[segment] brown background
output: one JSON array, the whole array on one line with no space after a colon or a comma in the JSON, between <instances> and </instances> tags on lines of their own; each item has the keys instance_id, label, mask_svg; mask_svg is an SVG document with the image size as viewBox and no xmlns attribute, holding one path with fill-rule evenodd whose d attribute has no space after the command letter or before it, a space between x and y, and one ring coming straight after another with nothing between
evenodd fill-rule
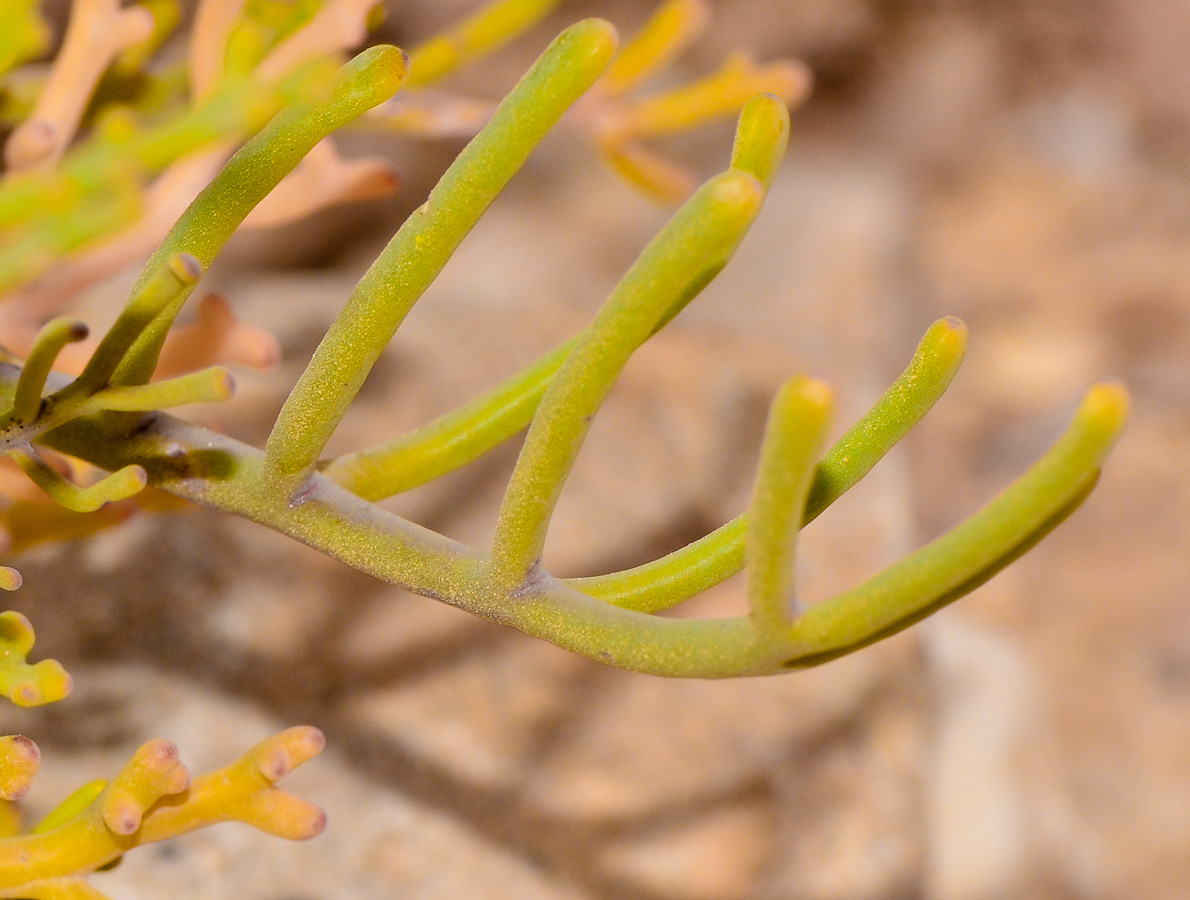
<instances>
[{"instance_id":1,"label":"brown background","mask_svg":"<svg viewBox=\"0 0 1190 900\"><path fill-rule=\"evenodd\" d=\"M139 521L87 543L47 549L19 561L27 586L12 600L39 628L39 651L62 658L80 683L72 699L39 713L3 713L40 743L47 759L29 805L42 811L80 780L111 772L142 739L171 736L196 769L217 765L270 730L303 721L325 728L332 749L292 781L331 812L331 829L315 843L290 848L232 825L138 854L94 885L116 897L379 898L811 898L815 899L1190 898L1190 539L1190 252L1190 5L1169 0L798 0L721 0L710 33L678 67L687 76L708 70L733 47L807 60L818 79L812 99L795 114L790 157L753 232L721 280L633 362L596 424L559 511L546 563L561 575L625 567L680 545L737 513L746 502L766 403L785 376L808 369L837 385L841 432L897 372L932 319L956 313L971 326L971 353L950 394L901 448L806 533L800 577L810 600L855 582L959 520L1025 467L1059 431L1088 383L1110 374L1134 392L1135 415L1091 502L1043 545L974 595L896 639L806 674L727 683L669 682L612 671L369 580L252 526L204 512ZM666 214L613 177L574 134L554 135L493 208L401 331L336 440L344 448L380 440L464 400L582 325ZM257 441L329 319L369 260L457 146L384 142L407 180L399 199L324 215L306 227L240 241L211 275L248 319L275 327L287 350L279 373L243 377L242 396L218 416L224 428ZM429 526L484 547L516 448L511 447L390 505ZM494 97L563 23L596 11L630 31L652 4L580 1L455 85ZM409 45L472 4L456 0L390 9L388 37ZM731 127L711 127L671 148L706 175L725 165ZM690 604L699 615L740 609L738 579Z\"/></svg>"}]
</instances>

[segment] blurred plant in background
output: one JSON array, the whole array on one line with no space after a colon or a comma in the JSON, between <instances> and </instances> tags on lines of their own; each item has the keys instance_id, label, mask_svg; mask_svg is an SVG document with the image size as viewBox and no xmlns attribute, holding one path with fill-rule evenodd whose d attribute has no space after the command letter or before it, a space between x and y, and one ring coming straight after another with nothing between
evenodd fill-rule
<instances>
[{"instance_id":1,"label":"blurred plant in background","mask_svg":"<svg viewBox=\"0 0 1190 900\"><path fill-rule=\"evenodd\" d=\"M177 33L183 15L177 0L125 5L118 0L82 0L73 4L61 46L51 63L28 62L46 51L50 31L32 0L0 8L0 124L10 127L0 188L0 345L20 357L28 352L40 327L91 286L144 259L235 150L283 106L322 96L343 53L366 42L369 28L379 24L385 7L379 0L209 0L198 4L188 33ZM680 165L648 150L642 140L734 114L754 94L771 91L791 105L805 97L810 81L806 67L788 60L758 66L745 54L732 55L719 70L701 80L641 97L639 89L668 66L708 24L703 0L673 0L662 4L566 120L634 183L661 200L676 202L693 190L694 177ZM489 117L495 103L433 89L452 73L483 58L540 21L560 0L502 0L486 6L409 51L409 75L400 93L346 126L394 131L424 139L473 135ZM344 159L329 136L320 142L242 222L246 230L283 226L329 206L389 195L399 189L399 174L380 157ZM268 332L237 319L224 296L208 293L199 300L195 318L169 334L155 373L159 379L218 363L268 368L279 360L278 344ZM12 551L40 541L73 537L124 519L135 506L112 504L83 517L49 504L9 467L0 468L0 493L10 498L0 516L4 540ZM96 345L84 338L63 349L54 365L62 371L79 371ZM54 459L84 482L96 475L76 460ZM175 505L150 491L137 505Z\"/></svg>"}]
</instances>

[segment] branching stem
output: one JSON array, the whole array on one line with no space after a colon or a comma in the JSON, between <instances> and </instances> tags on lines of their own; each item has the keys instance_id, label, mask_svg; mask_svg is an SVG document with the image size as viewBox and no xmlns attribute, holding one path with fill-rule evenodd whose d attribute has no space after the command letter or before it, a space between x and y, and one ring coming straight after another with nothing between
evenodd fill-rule
<instances>
[{"instance_id":1,"label":"branching stem","mask_svg":"<svg viewBox=\"0 0 1190 900\"><path fill-rule=\"evenodd\" d=\"M331 326L287 400L267 441L265 478L283 493L293 495L314 469L321 452L383 350L406 315L447 262L464 237L562 114L596 80L614 51L617 37L608 23L590 19L571 27L556 39L500 105L490 122L456 159L422 205L410 216L356 287L341 314Z\"/></svg>"},{"instance_id":2,"label":"branching stem","mask_svg":"<svg viewBox=\"0 0 1190 900\"><path fill-rule=\"evenodd\" d=\"M116 440L96 416L71 422L45 437L50 446L110 469L135 462L147 471L150 483L184 498L251 519L321 550L359 570L615 666L658 675L707 678L765 674L820 662L904 627L958 596L969 583L986 578L1051 528L1082 499L1123 424L1128 400L1121 386L1109 382L1092 387L1066 433L1034 467L962 525L895 565L890 571L830 601L813 606L777 637L759 634L749 617L709 620L670 619L618 608L540 572L534 591L512 600L487 577L488 557L372 505L318 474L311 478L304 503L293 505L260 482L263 454L252 447L159 413L153 414L134 435ZM16 377L9 367L0 366L0 379Z\"/></svg>"}]
</instances>

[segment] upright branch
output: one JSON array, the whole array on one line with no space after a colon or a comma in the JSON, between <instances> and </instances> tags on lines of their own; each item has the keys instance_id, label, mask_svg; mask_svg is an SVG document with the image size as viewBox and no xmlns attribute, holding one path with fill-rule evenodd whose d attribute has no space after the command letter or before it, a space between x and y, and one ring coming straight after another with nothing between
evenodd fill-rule
<instances>
[{"instance_id":1,"label":"upright branch","mask_svg":"<svg viewBox=\"0 0 1190 900\"><path fill-rule=\"evenodd\" d=\"M84 340L90 332L84 322L65 317L59 317L46 324L38 335L28 355L17 383L11 409L12 418L22 425L33 420L41 411L42 394L54 362L67 344Z\"/></svg>"},{"instance_id":2,"label":"upright branch","mask_svg":"<svg viewBox=\"0 0 1190 900\"><path fill-rule=\"evenodd\" d=\"M529 424L552 377L580 340L577 336L552 349L532 363L467 404L410 433L382 444L325 461L320 467L329 477L366 499L377 500L408 490L476 459ZM767 187L784 155L790 122L783 101L771 94L760 94L750 100L742 109L730 168L751 174ZM655 330L664 326L697 292L693 285L656 323Z\"/></svg>"},{"instance_id":3,"label":"upright branch","mask_svg":"<svg viewBox=\"0 0 1190 900\"><path fill-rule=\"evenodd\" d=\"M985 507L953 529L862 584L809 608L791 627L791 642L804 643L808 649L785 662L786 667L808 667L841 656L902 630L975 589L1035 545L1082 504L1098 480L1101 463L1119 435L1127 415L1128 395L1122 384L1104 381L1089 388L1069 428L1043 457Z\"/></svg>"},{"instance_id":4,"label":"upright branch","mask_svg":"<svg viewBox=\"0 0 1190 900\"><path fill-rule=\"evenodd\" d=\"M610 24L590 19L571 27L555 40L501 104L489 123L457 158L422 205L407 220L357 286L289 396L267 442L265 476L281 492L293 495L312 473L324 447L377 359L413 305L436 277L467 233L566 109L596 80L614 51L616 38Z\"/></svg>"},{"instance_id":5,"label":"upright branch","mask_svg":"<svg viewBox=\"0 0 1190 900\"><path fill-rule=\"evenodd\" d=\"M809 523L858 482L925 416L948 388L961 363L967 342L967 329L958 319L948 318L934 323L923 337L908 366L873 407L838 440L818 462L803 521ZM567 584L617 606L643 612L658 612L680 603L743 570L745 563L744 544L747 516L741 515L700 539L664 557L629 570L592 577L568 579Z\"/></svg>"},{"instance_id":6,"label":"upright branch","mask_svg":"<svg viewBox=\"0 0 1190 900\"><path fill-rule=\"evenodd\" d=\"M760 208L764 189L750 173L731 170L711 180L692 196L636 260L552 380L539 405L501 507L492 554L491 579L509 591L527 588L541 557L552 512L594 416L633 352L655 331L661 321L694 296L723 265Z\"/></svg>"},{"instance_id":7,"label":"upright branch","mask_svg":"<svg viewBox=\"0 0 1190 900\"><path fill-rule=\"evenodd\" d=\"M26 359L0 352L0 448L10 476L60 514L39 527L87 532L74 516L135 495L148 485L250 519L324 551L359 570L614 666L663 676L712 678L768 674L819 664L895 633L975 588L1034 545L1087 498L1124 423L1128 401L1123 387L1107 381L1089 389L1067 430L1031 468L975 514L874 577L822 603L800 604L796 589L798 531L860 480L936 403L962 361L967 330L954 318L932 324L904 372L873 407L824 453L833 393L818 379L795 375L774 398L748 512L686 547L634 570L558 580L543 562L550 520L592 422L635 350L677 315L728 262L756 216L783 156L790 131L786 106L805 93L809 75L791 62L760 66L738 55L709 77L641 98L628 95L680 53L706 22L703 0L669 0L617 56L615 31L601 20L581 21L551 44L362 278L290 394L263 450L166 414L167 408L231 397L231 373L217 366L167 377L161 355L178 311L239 225L283 222L339 198L369 196L396 187L392 171L372 160L344 160L326 140L333 131L387 100L409 76L409 60L395 47L372 47L329 76L328 60L363 38L377 0L326 0L317 6L288 4L276 31L245 20L243 0L200 0L188 62L190 102L175 118L138 130L125 115L99 124L80 148L62 156L104 71L135 72L173 26L170 0L75 0L65 43L40 99L6 148L11 175L0 181L0 291L26 283L90 240L144 215L164 218L119 235L117 251L135 250L214 174L150 259L118 318L73 378L56 371L64 356L90 350L83 324L41 307L31 321ZM587 327L487 392L409 434L330 460L319 460L328 440L406 315L528 155L570 108L615 166L655 194L689 198L643 251ZM320 808L277 787L277 782L324 747L318 729L299 726L267 739L223 770L192 778L169 740L147 741L114 778L83 785L26 834L10 821L0 826L0 898L102 900L86 878L137 846L231 819L288 839L312 838L326 825ZM462 466L529 427L498 513L491 552L463 545L370 503ZM520 33L555 6L557 0L497 0L413 52L411 83L426 85ZM69 693L71 677L53 660L28 663L35 635L23 615L0 613L0 693L23 707L52 702ZM641 141L740 109L730 166L691 193L688 173L644 147ZM46 32L31 0L0 1L0 72L40 51ZM749 613L711 620L656 615L744 569ZM28 790L41 756L28 737L0 736L0 800L16 800ZM224 302L208 299L190 333L196 340L245 338ZM175 195L142 210L144 184L157 173ZM20 503L4 503L0 543L21 546L7 530ZM240 355L275 359L277 346L257 340ZM0 566L0 589L19 586L17 571ZM214 176L236 143L260 129Z\"/></svg>"},{"instance_id":8,"label":"upright branch","mask_svg":"<svg viewBox=\"0 0 1190 900\"><path fill-rule=\"evenodd\" d=\"M788 627L801 611L796 599L795 568L797 535L803 524L807 497L812 484L831 405L831 392L828 386L816 379L800 376L786 383L772 403L749 515L750 521L746 538L746 560L748 575L748 592L752 618L757 630L777 633Z\"/></svg>"},{"instance_id":9,"label":"upright branch","mask_svg":"<svg viewBox=\"0 0 1190 900\"><path fill-rule=\"evenodd\" d=\"M206 268L255 206L326 136L397 91L407 72L405 55L393 47L379 46L360 53L342 68L327 100L297 104L280 112L265 128L237 152L207 188L203 190L171 230L146 265L138 282L138 289L150 281L175 253L191 253ZM167 306L144 333L122 362L114 377L114 384L146 383L154 371L166 334L188 296L187 290Z\"/></svg>"}]
</instances>

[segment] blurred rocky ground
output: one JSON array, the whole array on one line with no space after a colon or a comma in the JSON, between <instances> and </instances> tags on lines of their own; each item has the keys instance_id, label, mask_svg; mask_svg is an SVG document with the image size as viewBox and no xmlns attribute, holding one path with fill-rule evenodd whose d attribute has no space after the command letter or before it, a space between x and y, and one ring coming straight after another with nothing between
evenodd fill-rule
<instances>
[{"instance_id":1,"label":"blurred rocky ground","mask_svg":"<svg viewBox=\"0 0 1190 900\"><path fill-rule=\"evenodd\" d=\"M733 47L808 60L818 87L795 117L790 157L753 232L721 279L633 362L597 422L560 507L546 563L561 575L608 571L654 557L709 530L745 506L768 399L788 374L813 370L837 385L840 433L897 373L932 319L957 313L971 326L970 357L947 399L868 479L806 530L800 577L811 600L858 581L970 513L1044 450L1094 378L1117 375L1134 391L1135 415L1092 500L1045 543L972 596L899 637L808 673L727 683L671 682L613 671L367 579L259 528L202 512L143 520L85 543L43 550L20 561L27 583L13 601L39 628L39 647L76 673L77 695L40 713L4 713L41 743L47 762L29 804L43 810L76 782L114 769L142 739L170 735L196 769L220 764L273 728L306 721L327 731L331 750L293 780L332 815L326 836L295 848L227 826L133 856L95 885L119 898L611 898L627 900L957 900L1190 897L1190 176L1190 5L1172 0L719 0L711 33L682 64L704 72ZM340 449L377 441L452 407L580 327L666 215L609 174L570 136L553 137L492 209L404 327L335 441ZM243 396L220 417L223 428L257 441L353 281L456 146L395 148L407 185L397 201L324 216L306 228L240 242L210 276L248 319L275 328L287 349L278 374L243 377ZM515 445L390 505L430 527L484 547ZM404 3L388 16L391 39L412 42L471 3ZM477 91L509 82L551 30L543 27L485 70L462 80ZM636 0L565 3L550 27L592 12L630 28L648 9ZM707 175L726 163L730 127L674 147ZM740 610L738 578L691 603L690 615Z\"/></svg>"}]
</instances>

